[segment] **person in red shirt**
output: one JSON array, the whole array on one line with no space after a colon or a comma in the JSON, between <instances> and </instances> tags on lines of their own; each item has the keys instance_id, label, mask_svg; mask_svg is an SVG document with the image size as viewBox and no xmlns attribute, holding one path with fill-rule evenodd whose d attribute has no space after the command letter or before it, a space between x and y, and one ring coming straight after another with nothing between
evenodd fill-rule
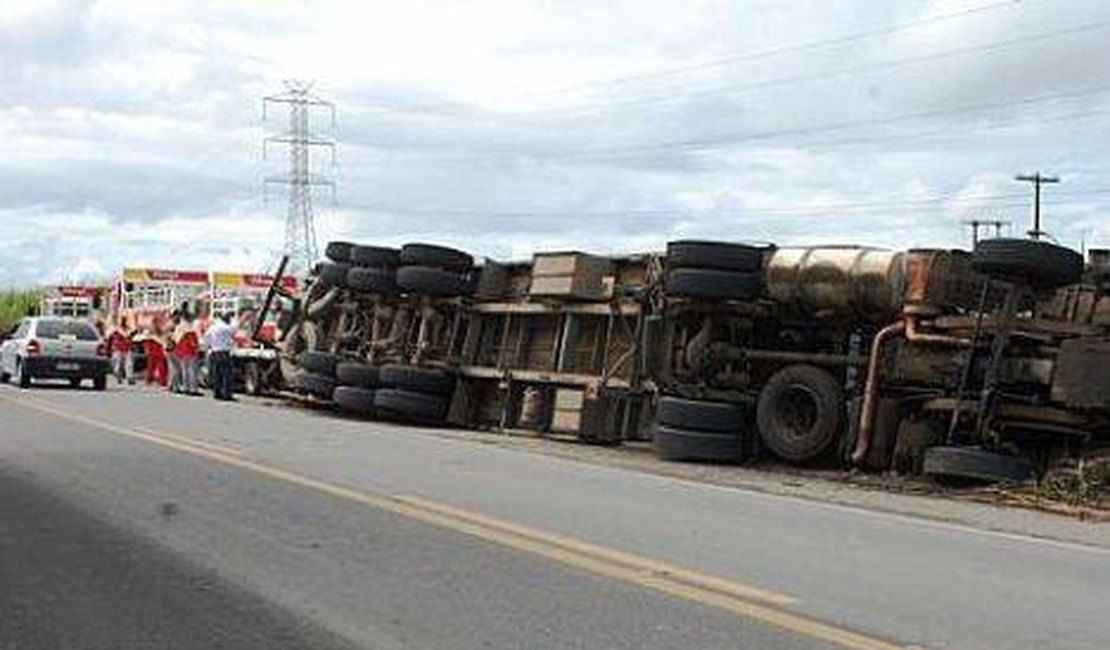
<instances>
[{"instance_id":1,"label":"person in red shirt","mask_svg":"<svg viewBox=\"0 0 1110 650\"><path fill-rule=\"evenodd\" d=\"M167 385L167 363L163 341L164 335L161 320L155 320L152 326L146 333L144 340L144 348L146 359L145 379L147 384L156 383L163 387Z\"/></svg>"},{"instance_id":2,"label":"person in red shirt","mask_svg":"<svg viewBox=\"0 0 1110 650\"><path fill-rule=\"evenodd\" d=\"M174 343L173 354L177 357L181 375L180 389L187 395L200 395L198 380L200 337L197 325L190 313L184 313L173 334Z\"/></svg>"},{"instance_id":3,"label":"person in red shirt","mask_svg":"<svg viewBox=\"0 0 1110 650\"><path fill-rule=\"evenodd\" d=\"M109 334L108 343L113 373L118 383L128 382L134 384L133 369L132 342L126 319L121 321L118 326L114 327Z\"/></svg>"}]
</instances>

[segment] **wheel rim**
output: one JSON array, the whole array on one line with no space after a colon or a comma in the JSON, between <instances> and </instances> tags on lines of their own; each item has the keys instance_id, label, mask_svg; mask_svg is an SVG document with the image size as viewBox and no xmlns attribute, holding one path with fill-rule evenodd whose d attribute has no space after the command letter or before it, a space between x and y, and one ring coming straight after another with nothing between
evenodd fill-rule
<instances>
[{"instance_id":1,"label":"wheel rim","mask_svg":"<svg viewBox=\"0 0 1110 650\"><path fill-rule=\"evenodd\" d=\"M783 393L779 403L779 417L783 430L789 438L797 440L804 438L811 434L819 416L819 406L816 394L809 387L799 384L791 384Z\"/></svg>"}]
</instances>

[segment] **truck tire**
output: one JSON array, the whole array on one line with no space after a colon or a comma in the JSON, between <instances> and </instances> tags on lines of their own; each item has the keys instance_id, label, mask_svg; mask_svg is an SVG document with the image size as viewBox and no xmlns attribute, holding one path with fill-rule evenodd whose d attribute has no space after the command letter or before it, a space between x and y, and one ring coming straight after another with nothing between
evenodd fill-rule
<instances>
[{"instance_id":1,"label":"truck tire","mask_svg":"<svg viewBox=\"0 0 1110 650\"><path fill-rule=\"evenodd\" d=\"M350 252L349 260L352 265L360 267L384 269L394 269L400 266L400 254L398 249L384 247L355 245Z\"/></svg>"},{"instance_id":2,"label":"truck tire","mask_svg":"<svg viewBox=\"0 0 1110 650\"><path fill-rule=\"evenodd\" d=\"M738 405L722 402L686 399L672 396L664 396L660 398L656 413L656 421L663 426L706 432L720 432L724 433L740 431L743 427L744 409Z\"/></svg>"},{"instance_id":3,"label":"truck tire","mask_svg":"<svg viewBox=\"0 0 1110 650\"><path fill-rule=\"evenodd\" d=\"M923 470L925 474L942 479L969 479L992 482L1004 481L1023 482L1034 479L1036 475L1033 463L1028 459L1000 454L973 447L934 446L924 451Z\"/></svg>"},{"instance_id":4,"label":"truck tire","mask_svg":"<svg viewBox=\"0 0 1110 650\"><path fill-rule=\"evenodd\" d=\"M666 276L665 289L666 293L671 296L718 300L733 300L746 301L758 299L763 293L763 277L761 272L747 272L710 269L679 268L669 271Z\"/></svg>"},{"instance_id":5,"label":"truck tire","mask_svg":"<svg viewBox=\"0 0 1110 650\"><path fill-rule=\"evenodd\" d=\"M334 378L309 372L305 372L298 376L295 381L295 387L305 393L323 400L330 400L336 386Z\"/></svg>"},{"instance_id":6,"label":"truck tire","mask_svg":"<svg viewBox=\"0 0 1110 650\"><path fill-rule=\"evenodd\" d=\"M350 264L344 262L342 263L321 263L318 277L323 285L329 287L342 287L346 285L346 281L347 275L350 269Z\"/></svg>"},{"instance_id":7,"label":"truck tire","mask_svg":"<svg viewBox=\"0 0 1110 650\"><path fill-rule=\"evenodd\" d=\"M657 425L653 432L653 444L659 456L665 460L716 462L720 463L739 462L745 457L746 438L739 432L723 433L714 433Z\"/></svg>"},{"instance_id":8,"label":"truck tire","mask_svg":"<svg viewBox=\"0 0 1110 650\"><path fill-rule=\"evenodd\" d=\"M337 365L342 358L337 355L326 352L314 351L308 351L302 355L300 364L304 371L315 374L325 376L331 378L335 378Z\"/></svg>"},{"instance_id":9,"label":"truck tire","mask_svg":"<svg viewBox=\"0 0 1110 650\"><path fill-rule=\"evenodd\" d=\"M453 391L455 386L455 378L440 369L398 364L387 364L380 367L379 380L382 386L442 396L450 395Z\"/></svg>"},{"instance_id":10,"label":"truck tire","mask_svg":"<svg viewBox=\"0 0 1110 650\"><path fill-rule=\"evenodd\" d=\"M468 277L455 272L427 266L404 266L397 270L396 283L405 292L441 297L454 297L471 294L474 286Z\"/></svg>"},{"instance_id":11,"label":"truck tire","mask_svg":"<svg viewBox=\"0 0 1110 650\"><path fill-rule=\"evenodd\" d=\"M379 385L379 366L353 361L345 361L337 364L335 368L335 375L338 382L342 385L363 388L372 388Z\"/></svg>"},{"instance_id":12,"label":"truck tire","mask_svg":"<svg viewBox=\"0 0 1110 650\"><path fill-rule=\"evenodd\" d=\"M333 262L340 263L349 263L352 248L355 246L353 243L340 241L332 241L327 244L325 250L325 256Z\"/></svg>"},{"instance_id":13,"label":"truck tire","mask_svg":"<svg viewBox=\"0 0 1110 650\"><path fill-rule=\"evenodd\" d=\"M841 430L844 417L842 391L836 379L828 371L809 365L799 364L785 367L773 374L761 390L757 403L756 418L760 437L764 444L779 457L790 462L805 462L819 457L831 448Z\"/></svg>"},{"instance_id":14,"label":"truck tire","mask_svg":"<svg viewBox=\"0 0 1110 650\"><path fill-rule=\"evenodd\" d=\"M431 421L443 421L447 416L449 405L449 399L443 396L393 388L375 390L374 404L375 410L416 420Z\"/></svg>"},{"instance_id":15,"label":"truck tire","mask_svg":"<svg viewBox=\"0 0 1110 650\"><path fill-rule=\"evenodd\" d=\"M362 415L371 415L374 411L375 390L354 386L341 385L336 387L332 394L332 399L339 408L347 412Z\"/></svg>"},{"instance_id":16,"label":"truck tire","mask_svg":"<svg viewBox=\"0 0 1110 650\"><path fill-rule=\"evenodd\" d=\"M391 269L354 266L348 272L345 285L351 290L373 294L384 295L395 295L398 291L395 271Z\"/></svg>"},{"instance_id":17,"label":"truck tire","mask_svg":"<svg viewBox=\"0 0 1110 650\"><path fill-rule=\"evenodd\" d=\"M977 271L991 277L1008 280L1022 281L1038 287L1052 288L1075 284L1081 281L1084 267L1083 257L1075 251L1044 241L1017 239L987 239L979 242L975 247L972 258L972 267Z\"/></svg>"},{"instance_id":18,"label":"truck tire","mask_svg":"<svg viewBox=\"0 0 1110 650\"><path fill-rule=\"evenodd\" d=\"M691 240L679 240L668 243L665 263L668 269L691 268L711 269L752 272L761 270L766 249L751 245L723 242Z\"/></svg>"},{"instance_id":19,"label":"truck tire","mask_svg":"<svg viewBox=\"0 0 1110 650\"><path fill-rule=\"evenodd\" d=\"M467 273L473 265L473 257L462 251L446 247L430 244L414 243L404 245L400 252L400 264L406 266L417 266L430 267L461 274Z\"/></svg>"}]
</instances>

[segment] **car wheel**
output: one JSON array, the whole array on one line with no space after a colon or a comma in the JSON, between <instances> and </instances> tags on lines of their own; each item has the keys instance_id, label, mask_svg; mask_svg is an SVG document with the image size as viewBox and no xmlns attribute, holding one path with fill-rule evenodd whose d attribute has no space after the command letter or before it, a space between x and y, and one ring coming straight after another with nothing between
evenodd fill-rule
<instances>
[{"instance_id":1,"label":"car wheel","mask_svg":"<svg viewBox=\"0 0 1110 650\"><path fill-rule=\"evenodd\" d=\"M72 378L68 381L71 388L80 388L82 383L82 379L78 378Z\"/></svg>"},{"instance_id":2,"label":"car wheel","mask_svg":"<svg viewBox=\"0 0 1110 650\"><path fill-rule=\"evenodd\" d=\"M30 388L32 380L31 374L24 371L22 360L17 360L15 368L15 381L20 388Z\"/></svg>"},{"instance_id":3,"label":"car wheel","mask_svg":"<svg viewBox=\"0 0 1110 650\"><path fill-rule=\"evenodd\" d=\"M100 391L106 390L107 384L107 375L101 375L94 378L93 382L93 386L95 390Z\"/></svg>"}]
</instances>

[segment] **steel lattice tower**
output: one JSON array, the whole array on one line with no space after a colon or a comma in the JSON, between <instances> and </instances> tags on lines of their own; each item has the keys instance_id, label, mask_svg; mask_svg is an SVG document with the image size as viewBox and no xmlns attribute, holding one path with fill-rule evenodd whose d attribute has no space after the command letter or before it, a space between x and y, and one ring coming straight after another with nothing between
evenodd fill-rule
<instances>
[{"instance_id":1,"label":"steel lattice tower","mask_svg":"<svg viewBox=\"0 0 1110 650\"><path fill-rule=\"evenodd\" d=\"M310 114L315 107L322 107L330 112L332 129L335 124L335 108L333 104L320 98L311 92L312 83L287 79L284 92L278 95L263 98L263 120L266 121L266 108L271 103L286 104L289 109L289 123L287 132L266 137L262 146L265 159L268 143L277 143L289 146L289 170L287 174L270 176L265 179L266 187L273 182L289 186L289 197L285 232L284 251L289 257L290 269L296 272L306 272L317 259L317 249L312 201L312 185L328 185L334 194L335 184L329 178L313 173L310 158L311 147L330 148L333 166L335 161L335 144L333 140L315 135L310 131Z\"/></svg>"}]
</instances>

